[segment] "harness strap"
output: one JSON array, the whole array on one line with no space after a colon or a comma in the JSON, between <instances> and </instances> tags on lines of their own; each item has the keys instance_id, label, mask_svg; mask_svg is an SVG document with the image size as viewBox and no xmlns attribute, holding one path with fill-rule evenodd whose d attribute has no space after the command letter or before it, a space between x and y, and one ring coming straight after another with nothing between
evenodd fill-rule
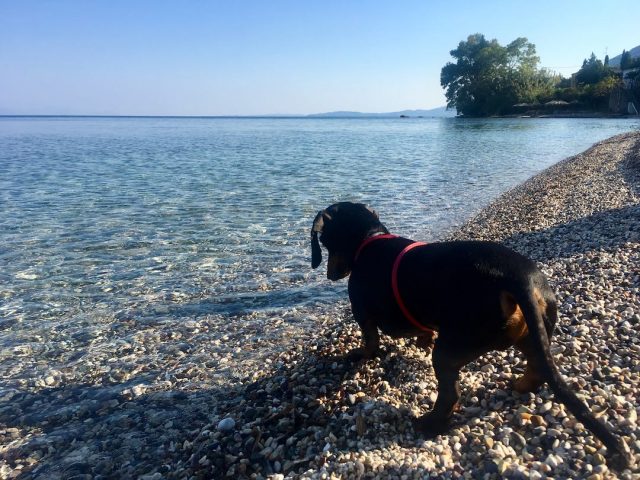
<instances>
[{"instance_id":1,"label":"harness strap","mask_svg":"<svg viewBox=\"0 0 640 480\"><path fill-rule=\"evenodd\" d=\"M401 297L398 285L398 270L403 257L407 253L414 248L426 245L424 242L414 242L403 249L396 258L392 270L392 288L397 304L407 320L415 327L428 332L434 332L434 330L425 326L415 319L415 318L408 309Z\"/></svg>"},{"instance_id":2,"label":"harness strap","mask_svg":"<svg viewBox=\"0 0 640 480\"><path fill-rule=\"evenodd\" d=\"M360 245L356 252L354 259L354 263L356 262L363 249L368 245L374 241L384 239L399 238L395 235L391 234L383 234L381 235L377 235L366 238Z\"/></svg>"},{"instance_id":3,"label":"harness strap","mask_svg":"<svg viewBox=\"0 0 640 480\"><path fill-rule=\"evenodd\" d=\"M397 304L406 319L415 327L423 331L434 333L434 330L421 324L411 313L406 306L401 296L398 285L398 270L403 257L407 253L414 248L427 245L425 242L414 242L405 247L398 255L395 260L393 265L391 277L392 290ZM354 262L356 261L364 248L372 242L377 240L399 238L398 236L391 234L383 234L370 237L364 240L357 250L354 258Z\"/></svg>"}]
</instances>

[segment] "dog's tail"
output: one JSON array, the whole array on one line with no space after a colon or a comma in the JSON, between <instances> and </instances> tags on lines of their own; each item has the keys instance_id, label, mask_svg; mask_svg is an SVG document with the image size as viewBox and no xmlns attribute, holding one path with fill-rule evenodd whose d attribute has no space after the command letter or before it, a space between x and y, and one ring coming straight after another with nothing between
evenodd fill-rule
<instances>
[{"instance_id":1,"label":"dog's tail","mask_svg":"<svg viewBox=\"0 0 640 480\"><path fill-rule=\"evenodd\" d=\"M619 437L615 436L607 426L593 415L588 406L577 397L562 377L555 364L551 353L549 337L545 325L542 309L539 302L540 292L533 283L525 286L518 292L512 292L524 315L533 346L540 357L539 362L544 370L540 372L548 383L558 400L565 404L573 415L593 433L608 449L609 464L614 469L620 471L630 466L632 460L627 446Z\"/></svg>"}]
</instances>

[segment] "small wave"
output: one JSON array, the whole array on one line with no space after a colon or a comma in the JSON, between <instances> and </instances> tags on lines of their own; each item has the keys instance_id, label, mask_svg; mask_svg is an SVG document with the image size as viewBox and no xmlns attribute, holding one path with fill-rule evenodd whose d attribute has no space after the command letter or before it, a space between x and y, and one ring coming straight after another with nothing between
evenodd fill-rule
<instances>
[{"instance_id":1,"label":"small wave","mask_svg":"<svg viewBox=\"0 0 640 480\"><path fill-rule=\"evenodd\" d=\"M252 224L247 227L248 231L252 233L259 233L263 234L267 232L268 230L265 226L258 224Z\"/></svg>"},{"instance_id":2,"label":"small wave","mask_svg":"<svg viewBox=\"0 0 640 480\"><path fill-rule=\"evenodd\" d=\"M15 277L18 279L27 280L34 280L38 279L38 275L30 271L23 271L15 273Z\"/></svg>"}]
</instances>

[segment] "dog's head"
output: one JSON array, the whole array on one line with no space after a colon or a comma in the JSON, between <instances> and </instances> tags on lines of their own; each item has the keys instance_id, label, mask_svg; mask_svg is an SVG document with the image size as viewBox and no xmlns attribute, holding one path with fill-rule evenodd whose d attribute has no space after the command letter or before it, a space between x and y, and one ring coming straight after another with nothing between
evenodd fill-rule
<instances>
[{"instance_id":1,"label":"dog's head","mask_svg":"<svg viewBox=\"0 0 640 480\"><path fill-rule=\"evenodd\" d=\"M349 275L351 271L355 254L360 244L369 236L378 232L388 233L386 227L379 221L377 213L363 204L347 202L337 203L318 213L314 220L311 232L312 262L312 267L317 268L321 262L322 258L320 242L327 248L329 255L328 259L327 276L330 280L338 280Z\"/></svg>"}]
</instances>

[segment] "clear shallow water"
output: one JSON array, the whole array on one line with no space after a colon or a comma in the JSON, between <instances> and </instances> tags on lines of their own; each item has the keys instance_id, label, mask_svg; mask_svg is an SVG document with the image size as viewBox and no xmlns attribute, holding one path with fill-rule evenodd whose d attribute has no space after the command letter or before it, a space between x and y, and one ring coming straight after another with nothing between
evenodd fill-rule
<instances>
[{"instance_id":1,"label":"clear shallow water","mask_svg":"<svg viewBox=\"0 0 640 480\"><path fill-rule=\"evenodd\" d=\"M560 159L582 151L599 140L640 127L638 120L578 119L203 119L149 118L0 118L0 345L7 348L29 340L29 331L49 331L80 341L91 338L100 323L117 327L118 321L131 318L148 323L167 322L213 314L231 319L259 310L285 315L302 305L346 295L344 285L326 282L323 269L310 270L309 231L315 212L338 200L362 201L374 206L392 232L431 241L472 215L498 195Z\"/></svg>"}]
</instances>

